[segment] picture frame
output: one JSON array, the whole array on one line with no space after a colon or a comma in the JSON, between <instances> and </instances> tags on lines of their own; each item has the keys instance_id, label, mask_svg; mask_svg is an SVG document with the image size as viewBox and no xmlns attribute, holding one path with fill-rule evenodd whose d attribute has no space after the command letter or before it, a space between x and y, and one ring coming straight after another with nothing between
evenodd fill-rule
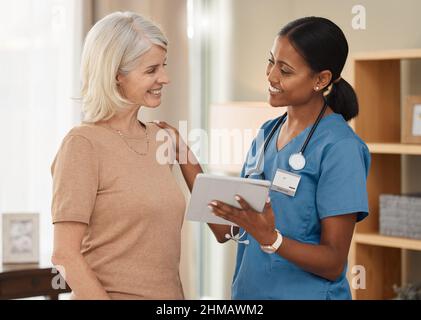
<instances>
[{"instance_id":1,"label":"picture frame","mask_svg":"<svg viewBox=\"0 0 421 320\"><path fill-rule=\"evenodd\" d=\"M408 144L421 144L421 96L408 96L405 102L402 115L401 136L401 142Z\"/></svg>"},{"instance_id":2,"label":"picture frame","mask_svg":"<svg viewBox=\"0 0 421 320\"><path fill-rule=\"evenodd\" d=\"M37 263L39 262L39 213L4 213L2 216L2 225L3 260L3 264Z\"/></svg>"}]
</instances>

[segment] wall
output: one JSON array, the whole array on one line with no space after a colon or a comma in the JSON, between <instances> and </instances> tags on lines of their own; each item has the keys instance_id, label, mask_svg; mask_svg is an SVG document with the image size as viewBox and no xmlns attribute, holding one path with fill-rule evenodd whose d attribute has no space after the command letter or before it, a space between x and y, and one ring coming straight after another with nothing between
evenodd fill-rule
<instances>
[{"instance_id":1,"label":"wall","mask_svg":"<svg viewBox=\"0 0 421 320\"><path fill-rule=\"evenodd\" d=\"M342 28L347 37L350 48L350 56L354 53L380 50L417 48L421 47L421 34L417 14L421 9L421 2L416 0L391 1L371 0L352 1L321 0L310 1L300 0L267 0L263 1L249 0L229 0L233 5L232 49L230 59L232 66L231 80L233 88L229 98L235 100L265 100L267 91L265 74L267 58L277 32L290 20L309 15L321 16L330 18ZM351 24L353 16L351 9L356 4L362 4L367 9L367 30L353 30ZM352 77L349 62L343 75L348 78ZM416 76L415 81L421 78Z\"/></svg>"}]
</instances>

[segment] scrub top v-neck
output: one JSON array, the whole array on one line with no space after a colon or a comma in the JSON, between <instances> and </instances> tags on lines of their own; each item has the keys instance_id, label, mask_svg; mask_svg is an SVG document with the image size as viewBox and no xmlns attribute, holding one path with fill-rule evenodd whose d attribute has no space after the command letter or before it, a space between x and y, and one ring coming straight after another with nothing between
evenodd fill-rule
<instances>
[{"instance_id":1,"label":"scrub top v-neck","mask_svg":"<svg viewBox=\"0 0 421 320\"><path fill-rule=\"evenodd\" d=\"M367 146L354 132L340 114L333 113L322 118L305 152L306 162L305 168L299 171L292 170L288 163L290 155L299 151L311 129L311 125L280 149L277 149L277 140L281 127L277 129L265 152L263 172L267 180L272 181L278 169L301 175L301 180L294 197L272 190L270 192L271 203L275 216L276 227L284 236L304 243L320 244L322 218L358 212L357 222L368 216L368 200L366 188L366 180L370 163L370 156ZM277 254L266 254L260 249L260 245L251 235L247 234L249 245L238 244L237 258L232 290L232 299L351 299L345 267L340 277L335 281L330 281L308 272ZM241 175L242 177L256 163L256 155L252 152L256 149L256 139L250 148ZM266 133L273 125L276 119L265 123L262 128Z\"/></svg>"}]
</instances>

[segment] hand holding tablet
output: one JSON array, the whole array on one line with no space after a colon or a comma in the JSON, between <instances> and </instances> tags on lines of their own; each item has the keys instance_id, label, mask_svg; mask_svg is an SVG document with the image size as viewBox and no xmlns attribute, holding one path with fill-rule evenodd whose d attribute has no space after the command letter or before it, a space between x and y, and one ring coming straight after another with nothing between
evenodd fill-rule
<instances>
[{"instance_id":1,"label":"hand holding tablet","mask_svg":"<svg viewBox=\"0 0 421 320\"><path fill-rule=\"evenodd\" d=\"M241 208L235 198L236 195L240 195L257 211L262 212L268 195L271 182L264 180L250 179L235 177L219 176L207 174L199 174L196 178L187 212L186 218L190 220L218 224L231 225L236 226L231 222L214 215L208 207L208 204L213 200L218 200L236 207Z\"/></svg>"}]
</instances>

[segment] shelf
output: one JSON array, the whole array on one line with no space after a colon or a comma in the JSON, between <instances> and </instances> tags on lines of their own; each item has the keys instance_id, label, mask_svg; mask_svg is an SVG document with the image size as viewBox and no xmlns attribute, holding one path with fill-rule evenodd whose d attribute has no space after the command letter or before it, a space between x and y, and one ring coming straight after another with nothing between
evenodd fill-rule
<instances>
[{"instance_id":1,"label":"shelf","mask_svg":"<svg viewBox=\"0 0 421 320\"><path fill-rule=\"evenodd\" d=\"M372 61L391 60L398 60L417 59L421 59L421 49L409 49L405 50L397 50L383 51L377 52L357 53L352 56L355 61L367 61L374 60Z\"/></svg>"},{"instance_id":2,"label":"shelf","mask_svg":"<svg viewBox=\"0 0 421 320\"><path fill-rule=\"evenodd\" d=\"M414 155L421 155L421 145L413 144L386 143L367 143L367 145L371 153L376 154L393 154Z\"/></svg>"},{"instance_id":3,"label":"shelf","mask_svg":"<svg viewBox=\"0 0 421 320\"><path fill-rule=\"evenodd\" d=\"M354 233L354 240L356 243L376 246L396 248L414 250L421 251L421 240L385 236L373 233Z\"/></svg>"},{"instance_id":4,"label":"shelf","mask_svg":"<svg viewBox=\"0 0 421 320\"><path fill-rule=\"evenodd\" d=\"M421 48L418 49L381 51L373 52L361 52L353 55L354 79L354 87L359 101L360 111L353 124L353 128L360 138L365 141L372 155L372 160L367 185L370 214L362 223L357 226L353 239L354 246L350 256L350 265L363 265L367 271L366 290L353 290L353 296L357 299L389 299L395 296L393 285L399 285L406 280L406 256L402 254L404 250L421 251L421 240L380 235L379 230L380 217L379 198L380 194L401 194L403 189L407 184L405 180L407 174L403 175L409 165L402 155L421 156L421 144L401 144L402 126L401 119L402 115L401 104L406 90L403 90L406 77L410 80L410 86L416 86L415 78L416 70L408 70L402 62L416 59L421 61Z\"/></svg>"}]
</instances>

